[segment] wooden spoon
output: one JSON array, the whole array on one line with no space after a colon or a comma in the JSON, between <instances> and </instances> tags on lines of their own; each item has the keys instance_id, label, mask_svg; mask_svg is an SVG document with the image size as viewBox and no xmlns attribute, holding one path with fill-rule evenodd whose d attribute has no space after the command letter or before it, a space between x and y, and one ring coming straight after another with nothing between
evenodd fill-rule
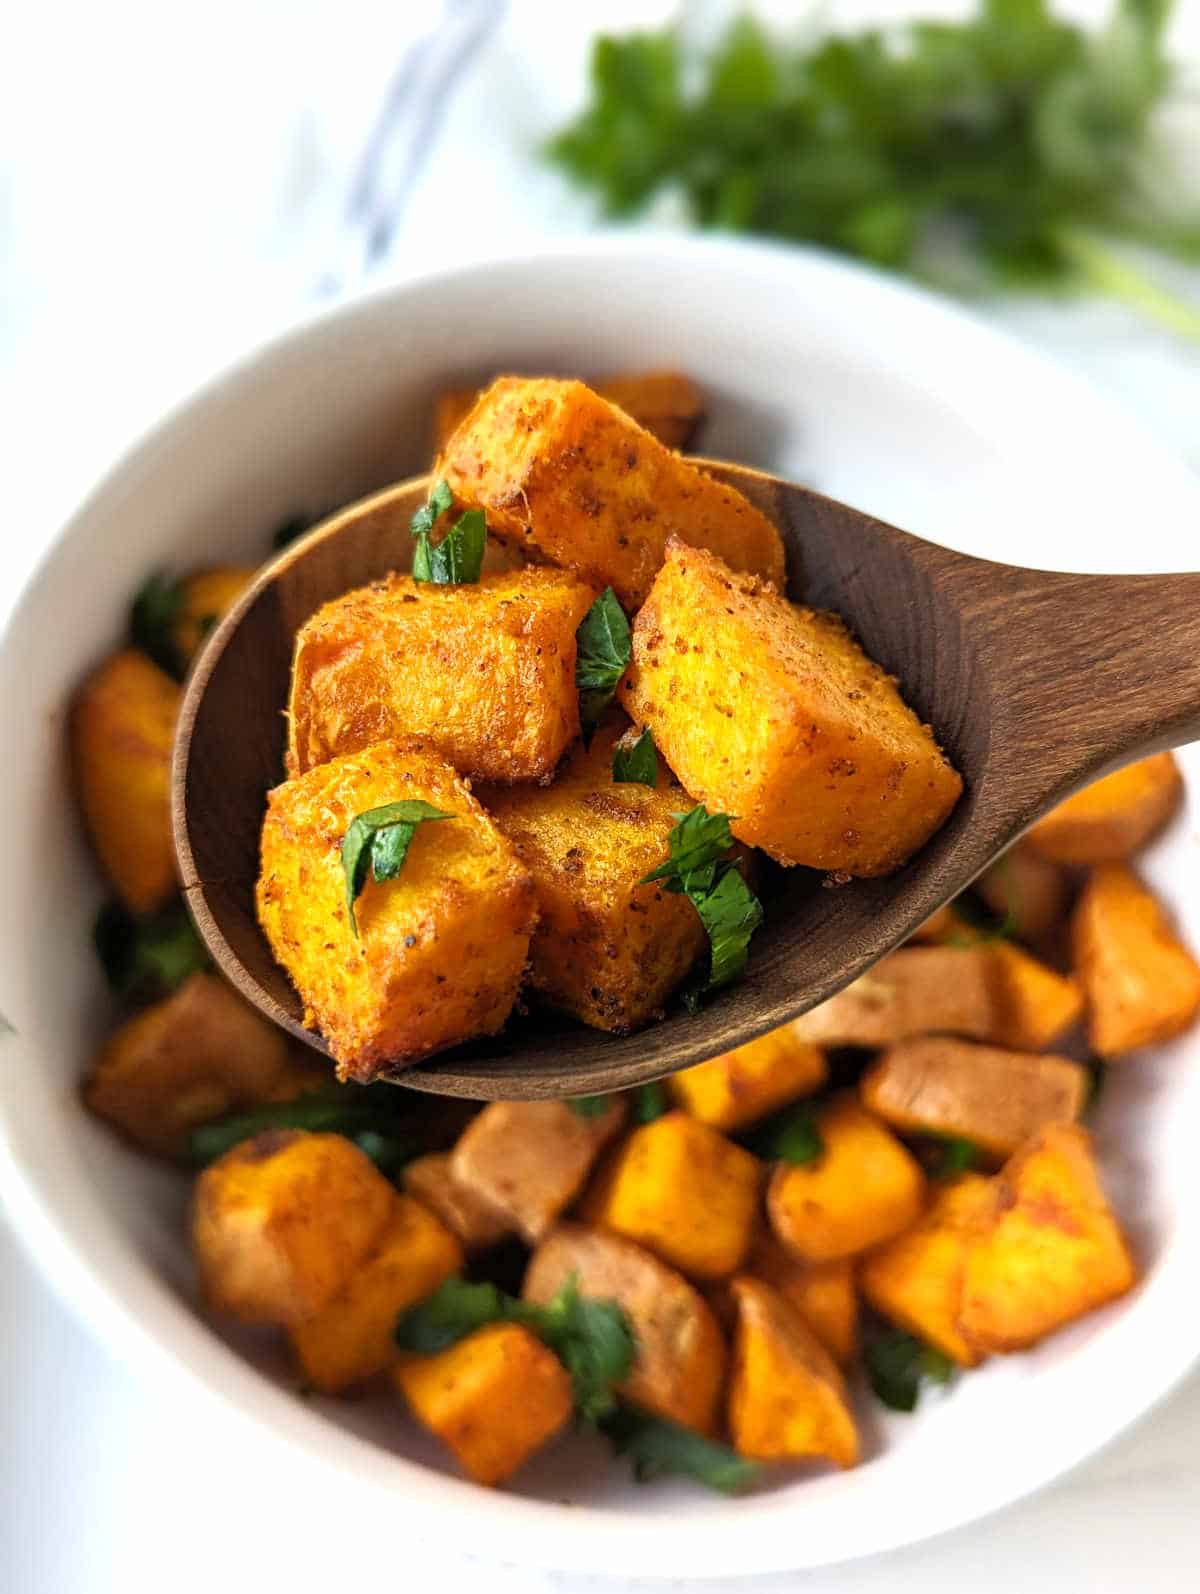
<instances>
[{"instance_id":1,"label":"wooden spoon","mask_svg":"<svg viewBox=\"0 0 1200 1594\"><path fill-rule=\"evenodd\" d=\"M636 1034L612 1037L557 1015L511 1021L507 1032L396 1073L397 1082L423 1090L479 1098L527 1098L590 1094L640 1084L740 1045L812 1008L858 976L967 885L1041 814L1078 787L1129 760L1200 736L1200 575L1088 576L1039 572L976 559L933 545L813 492L746 467L700 462L755 502L779 527L788 552L791 590L811 605L840 612L871 656L899 678L905 697L934 729L967 784L965 794L947 824L901 872L824 890L819 876L803 868L780 872L752 947L747 977L691 1016L680 1011ZM324 1044L302 1024L302 1005L257 927L253 897L266 792L281 779L292 637L324 601L411 562L410 516L430 488L424 476L386 490L333 516L267 565L209 640L187 684L175 751L172 798L175 845L183 889L202 936L220 969L263 1014L319 1050Z\"/></svg>"}]
</instances>

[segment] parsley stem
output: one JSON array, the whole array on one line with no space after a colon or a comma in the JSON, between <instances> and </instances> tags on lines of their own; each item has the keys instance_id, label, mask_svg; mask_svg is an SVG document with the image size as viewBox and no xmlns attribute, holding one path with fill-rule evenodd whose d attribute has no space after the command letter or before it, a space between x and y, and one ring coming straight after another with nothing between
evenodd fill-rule
<instances>
[{"instance_id":1,"label":"parsley stem","mask_svg":"<svg viewBox=\"0 0 1200 1594\"><path fill-rule=\"evenodd\" d=\"M1098 235L1079 228L1061 228L1055 236L1061 253L1094 289L1124 304L1173 333L1200 343L1200 309L1165 289L1126 259Z\"/></svg>"}]
</instances>

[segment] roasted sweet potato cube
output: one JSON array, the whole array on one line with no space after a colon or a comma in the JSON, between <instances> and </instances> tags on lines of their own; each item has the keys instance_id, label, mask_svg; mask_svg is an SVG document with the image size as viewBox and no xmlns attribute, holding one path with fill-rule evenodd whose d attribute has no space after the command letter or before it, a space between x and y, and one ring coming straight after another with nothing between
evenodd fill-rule
<instances>
[{"instance_id":1,"label":"roasted sweet potato cube","mask_svg":"<svg viewBox=\"0 0 1200 1594\"><path fill-rule=\"evenodd\" d=\"M688 792L712 811L729 813L734 835L786 865L800 864L862 876L883 875L901 866L945 820L960 795L962 781L888 675L865 655L838 617L792 605L756 578L737 574L712 553L674 541L633 628L633 659L620 693L634 721L652 730L656 744Z\"/></svg>"},{"instance_id":2,"label":"roasted sweet potato cube","mask_svg":"<svg viewBox=\"0 0 1200 1594\"><path fill-rule=\"evenodd\" d=\"M586 1220L644 1245L689 1276L702 1280L717 1279L733 1273L743 1260L751 1241L762 1167L747 1151L681 1111L673 1111L635 1130L615 1149L587 1194L582 1210Z\"/></svg>"},{"instance_id":3,"label":"roasted sweet potato cube","mask_svg":"<svg viewBox=\"0 0 1200 1594\"><path fill-rule=\"evenodd\" d=\"M579 382L502 376L487 389L447 443L433 474L448 481L458 503L486 511L490 533L534 551L541 559L573 571L596 588L611 586L627 610L643 603L672 536L718 553L731 568L750 572L781 585L785 574L783 546L776 528L745 497L672 453L626 414Z\"/></svg>"},{"instance_id":4,"label":"roasted sweet potato cube","mask_svg":"<svg viewBox=\"0 0 1200 1594\"><path fill-rule=\"evenodd\" d=\"M868 1109L903 1133L922 1133L967 1139L999 1159L1008 1156L1044 1125L1076 1121L1089 1096L1088 1070L1071 1059L974 1044L948 1037L927 1036L910 1039L886 1050L860 1079L860 1096Z\"/></svg>"},{"instance_id":5,"label":"roasted sweet potato cube","mask_svg":"<svg viewBox=\"0 0 1200 1594\"><path fill-rule=\"evenodd\" d=\"M735 1277L730 1287L738 1309L728 1401L729 1430L735 1447L741 1455L763 1460L825 1459L844 1469L857 1464L859 1448L857 1432L838 1367L791 1302L757 1278Z\"/></svg>"},{"instance_id":6,"label":"roasted sweet potato cube","mask_svg":"<svg viewBox=\"0 0 1200 1594\"><path fill-rule=\"evenodd\" d=\"M122 1023L100 1050L84 1087L84 1098L90 1109L113 1124L138 1145L167 1157L185 1153L189 1131L230 1111L277 1100L290 1070L288 1044L283 1032L263 1018L217 976L197 972L172 995Z\"/></svg>"},{"instance_id":7,"label":"roasted sweet potato cube","mask_svg":"<svg viewBox=\"0 0 1200 1594\"><path fill-rule=\"evenodd\" d=\"M450 1169L458 1182L502 1217L530 1243L537 1243L581 1191L596 1158L621 1127L626 1109L616 1096L598 1113L582 1112L566 1101L496 1102L489 1104L468 1126L453 1150Z\"/></svg>"},{"instance_id":8,"label":"roasted sweet potato cube","mask_svg":"<svg viewBox=\"0 0 1200 1594\"><path fill-rule=\"evenodd\" d=\"M323 1393L336 1394L388 1370L397 1355L394 1333L400 1314L433 1292L442 1281L461 1270L464 1252L455 1237L423 1204L406 1195L398 1195L377 1249L356 1268L344 1289L316 1314L290 1326L289 1337L299 1367L307 1383Z\"/></svg>"},{"instance_id":9,"label":"roasted sweet potato cube","mask_svg":"<svg viewBox=\"0 0 1200 1594\"><path fill-rule=\"evenodd\" d=\"M677 1102L693 1117L725 1132L743 1127L790 1101L820 1089L829 1073L823 1051L799 1038L792 1025L786 1025L750 1043L671 1076L670 1085Z\"/></svg>"},{"instance_id":10,"label":"roasted sweet potato cube","mask_svg":"<svg viewBox=\"0 0 1200 1594\"><path fill-rule=\"evenodd\" d=\"M927 1210L911 1228L872 1252L860 1264L859 1281L866 1299L877 1312L936 1348L964 1367L975 1366L981 1358L981 1351L964 1339L958 1325L968 1248L976 1221L993 1209L995 1194L992 1181L980 1174L966 1174L936 1191Z\"/></svg>"},{"instance_id":11,"label":"roasted sweet potato cube","mask_svg":"<svg viewBox=\"0 0 1200 1594\"><path fill-rule=\"evenodd\" d=\"M986 1038L1001 1046L1019 1050L1038 1051L1054 1043L1083 1016L1084 994L1077 980L1059 974L1021 949L1006 942L994 942L979 949L976 955L991 967L996 1007L994 1019Z\"/></svg>"},{"instance_id":12,"label":"roasted sweet potato cube","mask_svg":"<svg viewBox=\"0 0 1200 1594\"><path fill-rule=\"evenodd\" d=\"M533 884L526 869L450 765L425 744L414 740L384 744L322 764L269 793L257 894L258 921L305 1003L306 1023L322 1031L343 1077L365 1082L386 1067L417 1059L473 1036L493 1034L503 1026L515 1001L536 913ZM454 817L418 824L399 875L382 883L369 878L355 904L357 936L350 920L340 848L350 824L363 812L406 799L422 800Z\"/></svg>"},{"instance_id":13,"label":"roasted sweet potato cube","mask_svg":"<svg viewBox=\"0 0 1200 1594\"><path fill-rule=\"evenodd\" d=\"M317 1314L337 1296L381 1239L395 1211L396 1190L353 1142L339 1135L280 1130L263 1133L234 1147L201 1174L195 1186L192 1215L192 1237L204 1298L213 1309L248 1322L291 1324Z\"/></svg>"},{"instance_id":14,"label":"roasted sweet potato cube","mask_svg":"<svg viewBox=\"0 0 1200 1594\"><path fill-rule=\"evenodd\" d=\"M915 1221L923 1206L925 1179L915 1159L887 1127L861 1107L852 1095L844 1094L835 1098L815 1116L824 1151L811 1164L778 1164L768 1187L767 1210L773 1233L792 1252L808 1261L823 1262L853 1255L893 1237Z\"/></svg>"},{"instance_id":15,"label":"roasted sweet potato cube","mask_svg":"<svg viewBox=\"0 0 1200 1594\"><path fill-rule=\"evenodd\" d=\"M1164 1042L1188 1028L1200 1010L1200 964L1177 938L1160 903L1130 869L1118 863L1096 867L1080 898L1071 924L1075 965L1084 988L1088 1009L1088 1037L1093 1050L1104 1058L1114 1058L1140 1048Z\"/></svg>"},{"instance_id":16,"label":"roasted sweet potato cube","mask_svg":"<svg viewBox=\"0 0 1200 1594\"><path fill-rule=\"evenodd\" d=\"M1067 871L1059 864L1046 857L1026 837L1013 846L975 882L974 888L1011 934L1026 942L1039 942L1056 928L1065 916L1071 893L1071 886Z\"/></svg>"},{"instance_id":17,"label":"roasted sweet potato cube","mask_svg":"<svg viewBox=\"0 0 1200 1594\"><path fill-rule=\"evenodd\" d=\"M1168 821L1180 804L1183 782L1173 754L1167 752L1133 763L1074 794L1039 821L1028 834L1029 843L1045 857L1066 865L1087 865L1126 860L1139 849Z\"/></svg>"},{"instance_id":18,"label":"roasted sweet potato cube","mask_svg":"<svg viewBox=\"0 0 1200 1594\"><path fill-rule=\"evenodd\" d=\"M477 584L437 585L398 574L330 601L302 626L295 643L288 715L288 769L296 775L330 759L396 737L421 736L464 776L503 782L548 780L569 743L579 734L578 697L575 685L576 629L595 597L594 591L563 571L532 568L483 575Z\"/></svg>"},{"instance_id":19,"label":"roasted sweet potato cube","mask_svg":"<svg viewBox=\"0 0 1200 1594\"><path fill-rule=\"evenodd\" d=\"M587 747L576 746L560 776L549 787L480 788L477 794L530 872L536 884L539 918L530 947L529 985L542 999L596 1028L621 1033L640 1027L658 1014L708 942L696 910L684 895L667 892L660 882L641 883L667 856L669 838L684 796L664 775L657 788L612 781L612 759L621 724L606 724Z\"/></svg>"},{"instance_id":20,"label":"roasted sweet potato cube","mask_svg":"<svg viewBox=\"0 0 1200 1594\"><path fill-rule=\"evenodd\" d=\"M795 1307L820 1342L838 1363L844 1364L853 1359L857 1346L858 1303L853 1261L845 1259L821 1263L805 1262L787 1250L765 1225L759 1228L744 1266L744 1272L767 1283Z\"/></svg>"},{"instance_id":21,"label":"roasted sweet potato cube","mask_svg":"<svg viewBox=\"0 0 1200 1594\"><path fill-rule=\"evenodd\" d=\"M485 1250L497 1244L513 1232L513 1224L507 1215L495 1208L454 1174L451 1153L428 1153L409 1162L402 1171L404 1188L433 1212L457 1238L467 1253Z\"/></svg>"},{"instance_id":22,"label":"roasted sweet potato cube","mask_svg":"<svg viewBox=\"0 0 1200 1594\"><path fill-rule=\"evenodd\" d=\"M180 607L172 629L172 639L182 662L189 663L216 624L239 597L257 573L255 566L221 565L195 571L180 583Z\"/></svg>"},{"instance_id":23,"label":"roasted sweet potato cube","mask_svg":"<svg viewBox=\"0 0 1200 1594\"><path fill-rule=\"evenodd\" d=\"M71 726L73 765L84 822L100 864L126 906L135 914L149 914L164 906L177 890L169 808L169 784L172 743L180 695L177 684L141 652L129 648L111 656L83 684L72 707Z\"/></svg>"},{"instance_id":24,"label":"roasted sweet potato cube","mask_svg":"<svg viewBox=\"0 0 1200 1594\"><path fill-rule=\"evenodd\" d=\"M975 1222L967 1253L958 1322L963 1339L978 1352L1006 1352L1030 1346L1058 1328L1127 1292L1136 1280L1135 1267L1122 1231L1106 1200L1096 1169L1089 1136L1079 1125L1055 1125L1046 1128L1015 1155L995 1179L991 1207Z\"/></svg>"},{"instance_id":25,"label":"roasted sweet potato cube","mask_svg":"<svg viewBox=\"0 0 1200 1594\"><path fill-rule=\"evenodd\" d=\"M573 1276L582 1295L615 1301L624 1309L636 1339L636 1355L630 1374L617 1389L623 1397L648 1412L707 1434L715 1429L725 1368L725 1345L715 1316L691 1284L645 1249L621 1237L571 1222L554 1228L533 1254L524 1280L523 1296L532 1302L548 1303Z\"/></svg>"},{"instance_id":26,"label":"roasted sweet potato cube","mask_svg":"<svg viewBox=\"0 0 1200 1594\"><path fill-rule=\"evenodd\" d=\"M594 383L594 391L616 406L670 449L686 448L703 416L703 398L696 384L685 374L669 370L616 375ZM445 450L453 433L478 401L481 390L475 386L446 390L436 396L434 412L435 453Z\"/></svg>"},{"instance_id":27,"label":"roasted sweet potato cube","mask_svg":"<svg viewBox=\"0 0 1200 1594\"><path fill-rule=\"evenodd\" d=\"M392 1375L416 1419L450 1449L466 1473L478 1483L490 1486L502 1483L566 1424L574 1407L571 1379L554 1354L526 1328L514 1323L497 1323L477 1330L448 1349L431 1356L401 1359Z\"/></svg>"},{"instance_id":28,"label":"roasted sweet potato cube","mask_svg":"<svg viewBox=\"0 0 1200 1594\"><path fill-rule=\"evenodd\" d=\"M796 1020L794 1027L801 1039L817 1045L881 1047L909 1037L935 1031L985 1039L991 1036L996 1020L994 965L989 955L980 956L976 948L926 945L900 948L840 992Z\"/></svg>"}]
</instances>

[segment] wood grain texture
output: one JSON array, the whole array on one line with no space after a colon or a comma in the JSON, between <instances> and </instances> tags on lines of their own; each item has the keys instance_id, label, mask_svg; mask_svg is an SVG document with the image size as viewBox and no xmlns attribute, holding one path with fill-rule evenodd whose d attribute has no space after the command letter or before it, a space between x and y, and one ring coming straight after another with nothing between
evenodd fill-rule
<instances>
[{"instance_id":1,"label":"wood grain texture","mask_svg":"<svg viewBox=\"0 0 1200 1594\"><path fill-rule=\"evenodd\" d=\"M504 1037L463 1047L395 1077L408 1087L473 1098L533 1098L601 1092L645 1082L740 1045L812 1007L856 977L965 886L1013 839L1067 794L1123 762L1200 736L1200 575L1110 577L1030 571L965 556L921 540L811 491L747 468L696 461L743 492L777 523L787 548L791 594L842 614L871 656L899 678L906 699L930 723L967 784L964 796L947 824L902 871L829 889L808 869L772 870L765 889L766 923L753 942L747 977L692 1017L680 1011L634 1036L610 1037L547 1014L513 1023ZM421 477L364 500L322 524L267 567L210 638L187 685L176 743L172 797L176 850L185 892L201 933L223 973L267 1016L320 1050L321 1042L301 1022L301 1003L256 926L253 897L265 793L283 777L284 706L294 632L322 602L410 562L409 518L430 484Z\"/></svg>"}]
</instances>

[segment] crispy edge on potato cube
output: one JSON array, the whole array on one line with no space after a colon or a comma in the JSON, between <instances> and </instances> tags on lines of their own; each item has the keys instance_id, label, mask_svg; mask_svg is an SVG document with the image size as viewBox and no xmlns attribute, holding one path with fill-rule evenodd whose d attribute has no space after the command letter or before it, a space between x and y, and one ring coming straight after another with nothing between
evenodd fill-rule
<instances>
[{"instance_id":1,"label":"crispy edge on potato cube","mask_svg":"<svg viewBox=\"0 0 1200 1594\"><path fill-rule=\"evenodd\" d=\"M1008 1352L1031 1346L1058 1328L1127 1292L1136 1281L1136 1270L1124 1235L1106 1200L1097 1171L1088 1134L1079 1125L1053 1125L1025 1145L995 1178L991 1208L977 1220L967 1252L958 1327L965 1341L980 1352Z\"/></svg>"},{"instance_id":2,"label":"crispy edge on potato cube","mask_svg":"<svg viewBox=\"0 0 1200 1594\"><path fill-rule=\"evenodd\" d=\"M860 1264L859 1281L867 1301L878 1313L940 1350L961 1366L973 1367L983 1358L981 1350L964 1339L958 1325L968 1249L974 1225L994 1205L993 1181L979 1174L967 1173L936 1191L927 1210L912 1227L866 1256Z\"/></svg>"},{"instance_id":3,"label":"crispy edge on potato cube","mask_svg":"<svg viewBox=\"0 0 1200 1594\"><path fill-rule=\"evenodd\" d=\"M220 565L197 570L183 580L179 587L181 603L171 634L181 660L186 664L190 663L209 633L255 577L257 570L254 566Z\"/></svg>"},{"instance_id":4,"label":"crispy edge on potato cube","mask_svg":"<svg viewBox=\"0 0 1200 1594\"><path fill-rule=\"evenodd\" d=\"M502 1483L566 1424L574 1408L571 1379L555 1355L530 1331L516 1323L497 1323L483 1327L437 1355L402 1358L394 1367L393 1378L415 1418L448 1447L469 1477L486 1487Z\"/></svg>"},{"instance_id":5,"label":"crispy edge on potato cube","mask_svg":"<svg viewBox=\"0 0 1200 1594\"><path fill-rule=\"evenodd\" d=\"M1014 845L975 881L974 889L1012 934L1025 942L1040 942L1058 926L1065 916L1071 894L1071 882L1064 867L1043 855L1026 836Z\"/></svg>"},{"instance_id":6,"label":"crispy edge on potato cube","mask_svg":"<svg viewBox=\"0 0 1200 1594\"><path fill-rule=\"evenodd\" d=\"M854 1466L859 1458L858 1436L841 1375L830 1355L790 1302L760 1279L742 1276L729 1284L737 1309L728 1403L729 1429L738 1453L758 1460L826 1459L842 1469Z\"/></svg>"},{"instance_id":7,"label":"crispy edge on potato cube","mask_svg":"<svg viewBox=\"0 0 1200 1594\"><path fill-rule=\"evenodd\" d=\"M818 1339L839 1364L845 1365L853 1359L858 1345L858 1304L853 1261L847 1258L818 1264L803 1261L787 1250L764 1224L759 1226L744 1266L744 1272L767 1283L795 1307Z\"/></svg>"},{"instance_id":8,"label":"crispy edge on potato cube","mask_svg":"<svg viewBox=\"0 0 1200 1594\"><path fill-rule=\"evenodd\" d=\"M454 1174L451 1152L428 1153L409 1162L403 1170L402 1181L406 1190L434 1212L456 1237L468 1253L489 1249L509 1236L514 1231L511 1219L493 1206Z\"/></svg>"},{"instance_id":9,"label":"crispy edge on potato cube","mask_svg":"<svg viewBox=\"0 0 1200 1594\"><path fill-rule=\"evenodd\" d=\"M578 381L500 377L483 394L445 446L433 475L447 480L459 504L486 510L490 531L535 552L540 558L574 571L597 588L611 586L627 610L643 603L672 536L720 554L728 565L781 585L785 577L784 549L777 529L746 498L671 452L621 410Z\"/></svg>"},{"instance_id":10,"label":"crispy edge on potato cube","mask_svg":"<svg viewBox=\"0 0 1200 1594\"><path fill-rule=\"evenodd\" d=\"M1128 867L1115 863L1097 866L1085 886L1072 919L1072 935L1075 965L1086 995L1088 1038L1093 1051L1108 1059L1173 1038L1189 1026L1200 1010L1200 965L1175 934L1161 904Z\"/></svg>"},{"instance_id":11,"label":"crispy edge on potato cube","mask_svg":"<svg viewBox=\"0 0 1200 1594\"><path fill-rule=\"evenodd\" d=\"M566 572L532 567L484 575L476 584L440 585L395 574L329 601L300 628L295 641L288 712L288 771L296 775L331 759L396 737L421 736L464 776L500 782L548 780L566 748L579 733L578 698L575 682L576 632L596 593Z\"/></svg>"},{"instance_id":12,"label":"crispy edge on potato cube","mask_svg":"<svg viewBox=\"0 0 1200 1594\"><path fill-rule=\"evenodd\" d=\"M275 788L268 796L256 897L259 923L305 1004L305 1022L323 1033L342 1077L366 1082L388 1066L410 1062L474 1036L494 1034L503 1026L516 999L536 915L533 881L510 846L448 763L418 739L382 744L322 765ZM341 855L342 839L360 813L403 799L422 799L455 817L418 824L399 876L381 883L369 878L355 904L359 936L350 928Z\"/></svg>"},{"instance_id":13,"label":"crispy edge on potato cube","mask_svg":"<svg viewBox=\"0 0 1200 1594\"><path fill-rule=\"evenodd\" d=\"M82 1091L86 1105L146 1150L171 1158L185 1154L189 1131L228 1112L276 1100L292 1068L285 1033L259 1015L216 975L196 972L170 996L128 1019L110 1036L97 1055Z\"/></svg>"},{"instance_id":14,"label":"crispy edge on potato cube","mask_svg":"<svg viewBox=\"0 0 1200 1594\"><path fill-rule=\"evenodd\" d=\"M725 1370L725 1344L712 1310L690 1283L647 1250L622 1237L574 1223L561 1223L542 1240L529 1261L523 1288L523 1298L544 1305L574 1276L582 1295L616 1301L626 1313L636 1341L636 1355L630 1374L618 1387L618 1392L643 1410L709 1435L715 1430Z\"/></svg>"},{"instance_id":15,"label":"crispy edge on potato cube","mask_svg":"<svg viewBox=\"0 0 1200 1594\"><path fill-rule=\"evenodd\" d=\"M355 1144L337 1134L274 1130L240 1143L202 1172L195 1185L192 1210L192 1238L204 1299L212 1309L250 1323L294 1324L320 1311L340 1292L379 1241L395 1209L396 1191Z\"/></svg>"},{"instance_id":16,"label":"crispy edge on potato cube","mask_svg":"<svg viewBox=\"0 0 1200 1594\"><path fill-rule=\"evenodd\" d=\"M690 1277L702 1280L720 1279L736 1271L749 1249L758 1201L762 1166L750 1153L678 1109L634 1130L613 1151L585 1196L581 1211L585 1220L642 1244Z\"/></svg>"},{"instance_id":17,"label":"crispy edge on potato cube","mask_svg":"<svg viewBox=\"0 0 1200 1594\"><path fill-rule=\"evenodd\" d=\"M742 1128L796 1098L818 1091L827 1079L828 1069L823 1051L799 1038L792 1025L785 1025L745 1045L672 1075L669 1086L678 1104L693 1117L717 1130L730 1131Z\"/></svg>"},{"instance_id":18,"label":"crispy edge on potato cube","mask_svg":"<svg viewBox=\"0 0 1200 1594\"><path fill-rule=\"evenodd\" d=\"M1090 1089L1088 1071L1081 1064L1062 1056L1042 1055L928 1035L901 1042L885 1051L865 1072L859 1084L862 1101L869 1110L901 1132L964 1138L998 1159L1006 1157L1046 1124L1074 1122L1083 1110Z\"/></svg>"},{"instance_id":19,"label":"crispy edge on potato cube","mask_svg":"<svg viewBox=\"0 0 1200 1594\"><path fill-rule=\"evenodd\" d=\"M565 1101L492 1102L467 1127L451 1153L451 1170L457 1181L500 1214L531 1244L537 1243L581 1191L597 1156L620 1129L625 1117L624 1103L615 1096L598 1116L584 1116Z\"/></svg>"},{"instance_id":20,"label":"crispy edge on potato cube","mask_svg":"<svg viewBox=\"0 0 1200 1594\"><path fill-rule=\"evenodd\" d=\"M924 1203L925 1179L918 1163L893 1133L847 1093L834 1098L815 1115L824 1150L813 1162L800 1165L778 1164L768 1186L767 1209L772 1231L785 1247L806 1260L820 1262L851 1256L893 1237L916 1221Z\"/></svg>"},{"instance_id":21,"label":"crispy edge on potato cube","mask_svg":"<svg viewBox=\"0 0 1200 1594\"><path fill-rule=\"evenodd\" d=\"M1183 780L1172 752L1164 752L1133 763L1080 790L1048 813L1028 833L1028 843L1046 858L1065 865L1089 865L1126 860L1162 828L1180 805Z\"/></svg>"},{"instance_id":22,"label":"crispy edge on potato cube","mask_svg":"<svg viewBox=\"0 0 1200 1594\"><path fill-rule=\"evenodd\" d=\"M552 786L477 789L478 796L531 872L537 891L539 918L530 946L529 985L543 1000L568 1012L595 1028L623 1034L656 1018L708 943L702 922L687 896L666 891L661 882L641 882L665 857L683 795L661 770L658 787L612 781L612 758L623 725L610 722L599 729L588 747L576 746Z\"/></svg>"},{"instance_id":23,"label":"crispy edge on potato cube","mask_svg":"<svg viewBox=\"0 0 1200 1594\"><path fill-rule=\"evenodd\" d=\"M396 1195L391 1218L376 1249L354 1271L342 1291L317 1313L290 1326L288 1333L298 1366L309 1385L326 1394L336 1394L388 1370L397 1356L394 1336L398 1315L433 1292L442 1281L461 1270L464 1260L462 1248L453 1234L421 1202L407 1195Z\"/></svg>"},{"instance_id":24,"label":"crispy edge on potato cube","mask_svg":"<svg viewBox=\"0 0 1200 1594\"><path fill-rule=\"evenodd\" d=\"M900 948L832 997L793 1022L800 1039L819 1045L881 1047L934 1030L987 1040L995 1025L994 966L989 956L980 956L977 947L920 946Z\"/></svg>"},{"instance_id":25,"label":"crispy edge on potato cube","mask_svg":"<svg viewBox=\"0 0 1200 1594\"><path fill-rule=\"evenodd\" d=\"M149 914L164 906L177 890L169 807L170 760L181 691L173 680L141 652L128 648L111 656L82 683L71 708L70 733L74 771L84 822L101 866L127 907L136 914Z\"/></svg>"},{"instance_id":26,"label":"crispy edge on potato cube","mask_svg":"<svg viewBox=\"0 0 1200 1594\"><path fill-rule=\"evenodd\" d=\"M803 865L861 876L883 875L901 866L942 824L958 800L963 783L932 735L902 698L894 679L868 658L837 616L792 605L755 577L737 574L710 552L671 540L664 564L633 626L633 659L620 691L632 719L653 731L656 744L688 792L711 811L729 813L734 835L785 865Z\"/></svg>"},{"instance_id":27,"label":"crispy edge on potato cube","mask_svg":"<svg viewBox=\"0 0 1200 1594\"><path fill-rule=\"evenodd\" d=\"M683 372L666 370L619 374L594 383L592 390L616 406L670 449L686 449L704 417L703 397L695 382ZM441 453L445 449L452 435L479 399L482 389L478 387L461 387L442 391L436 396L433 415L434 453Z\"/></svg>"}]
</instances>

